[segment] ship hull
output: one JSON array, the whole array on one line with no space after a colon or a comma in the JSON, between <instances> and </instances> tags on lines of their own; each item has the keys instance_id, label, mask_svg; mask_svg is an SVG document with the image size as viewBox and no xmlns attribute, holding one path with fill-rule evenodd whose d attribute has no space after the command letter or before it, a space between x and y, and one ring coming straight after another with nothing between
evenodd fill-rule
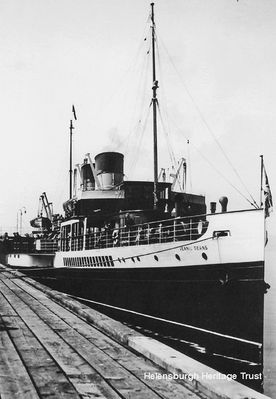
<instances>
[{"instance_id":1,"label":"ship hull","mask_svg":"<svg viewBox=\"0 0 276 399\"><path fill-rule=\"evenodd\" d=\"M19 253L15 252L17 253L10 253L5 256L5 260L4 263L12 267L22 268L31 267L29 268L36 267L43 268L48 267L52 267L54 263L54 259L55 255L54 253Z\"/></svg>"},{"instance_id":2,"label":"ship hull","mask_svg":"<svg viewBox=\"0 0 276 399\"><path fill-rule=\"evenodd\" d=\"M62 268L52 270L58 288L79 297L88 299L98 303L108 305L112 308L118 308L183 324L213 332L230 335L262 343L264 283L264 262L250 262L248 263L234 263L216 264L205 266L194 265L187 267L175 267L165 268L161 267L137 269L88 269Z\"/></svg>"},{"instance_id":3,"label":"ship hull","mask_svg":"<svg viewBox=\"0 0 276 399\"><path fill-rule=\"evenodd\" d=\"M125 245L127 246L85 249L85 238L81 250L72 250L69 242L68 250L57 252L54 261L54 269L31 271L32 275L56 289L61 290L75 296L93 301L93 306L103 306L111 312L117 312L118 308L127 313L135 312L135 318L146 317L155 320L163 319L169 322L183 324L192 332L203 330L212 336L229 336L256 343L256 349L261 346L263 335L263 306L265 286L264 279L264 219L262 210L254 210L212 215L208 217L208 230L196 241L178 241L166 242L158 242L142 245Z\"/></svg>"}]
</instances>

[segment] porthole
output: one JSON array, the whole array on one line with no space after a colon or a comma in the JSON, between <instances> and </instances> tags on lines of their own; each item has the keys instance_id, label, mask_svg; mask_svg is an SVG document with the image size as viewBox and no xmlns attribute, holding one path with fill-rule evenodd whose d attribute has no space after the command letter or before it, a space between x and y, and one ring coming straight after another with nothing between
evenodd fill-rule
<instances>
[{"instance_id":1,"label":"porthole","mask_svg":"<svg viewBox=\"0 0 276 399\"><path fill-rule=\"evenodd\" d=\"M181 260L180 256L177 254L175 254L175 258L179 261Z\"/></svg>"},{"instance_id":2,"label":"porthole","mask_svg":"<svg viewBox=\"0 0 276 399\"><path fill-rule=\"evenodd\" d=\"M157 255L154 255L154 258L157 262L159 259Z\"/></svg>"},{"instance_id":3,"label":"porthole","mask_svg":"<svg viewBox=\"0 0 276 399\"><path fill-rule=\"evenodd\" d=\"M137 256L137 259L140 263L140 258L141 257Z\"/></svg>"},{"instance_id":4,"label":"porthole","mask_svg":"<svg viewBox=\"0 0 276 399\"><path fill-rule=\"evenodd\" d=\"M135 260L132 256L131 260L135 263Z\"/></svg>"},{"instance_id":5,"label":"porthole","mask_svg":"<svg viewBox=\"0 0 276 399\"><path fill-rule=\"evenodd\" d=\"M206 253L204 251L202 254L202 258L206 260L208 259L208 257Z\"/></svg>"}]
</instances>

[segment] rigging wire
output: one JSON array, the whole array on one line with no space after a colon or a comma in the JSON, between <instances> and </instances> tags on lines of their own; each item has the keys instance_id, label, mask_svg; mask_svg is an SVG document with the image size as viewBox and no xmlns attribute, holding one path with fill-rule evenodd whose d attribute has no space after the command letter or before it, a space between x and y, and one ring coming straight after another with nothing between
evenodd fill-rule
<instances>
[{"instance_id":1,"label":"rigging wire","mask_svg":"<svg viewBox=\"0 0 276 399\"><path fill-rule=\"evenodd\" d=\"M174 171L174 169L178 169L177 164L177 162L170 144L169 137L166 130L162 116L161 112L160 111L159 103L157 102L159 118L163 129L162 129L167 142L168 147L169 151L169 154L172 165L173 173ZM179 187L181 187L181 184L180 175L178 174L174 176L176 176Z\"/></svg>"},{"instance_id":2,"label":"rigging wire","mask_svg":"<svg viewBox=\"0 0 276 399\"><path fill-rule=\"evenodd\" d=\"M113 100L114 102L114 97L118 95L118 93L122 93L122 87L124 87L123 82L127 80L131 76L133 75L133 71L141 58L141 52L143 51L144 45L144 39L147 34L148 26L148 18L147 18L143 31L141 38L139 41L139 46L138 44L137 50L134 56L130 62L127 69L124 72L118 79L116 86L115 86L113 91L109 94L107 98L105 97L102 102L98 104L98 109L96 113L99 117L102 115L103 110L110 106ZM103 108L103 101L105 106Z\"/></svg>"},{"instance_id":3,"label":"rigging wire","mask_svg":"<svg viewBox=\"0 0 276 399\"><path fill-rule=\"evenodd\" d=\"M168 111L168 103L166 93L164 89L164 85L162 83L161 88L161 97L163 97L163 102L165 105L165 111L164 113L163 108L159 101L157 103L159 118L164 136L167 144L170 159L171 163L171 167L174 171L178 169L178 165L173 148L171 141L171 134L170 136L171 129L169 121ZM160 60L160 54L158 38L157 33L155 37L156 43L156 47L157 59L159 70L159 75L162 82L165 82L165 79L163 79L163 73L162 64ZM176 177L180 188L181 186L180 175L178 174ZM163 117L164 114L166 121L166 124Z\"/></svg>"},{"instance_id":4,"label":"rigging wire","mask_svg":"<svg viewBox=\"0 0 276 399\"><path fill-rule=\"evenodd\" d=\"M130 166L130 173L133 172L134 169L138 162L137 162L139 157L140 151L141 146L146 128L149 116L151 104L150 105L147 110L147 115L146 113L145 119L140 132L140 135L138 144L136 148L135 154L132 160L132 162Z\"/></svg>"},{"instance_id":5,"label":"rigging wire","mask_svg":"<svg viewBox=\"0 0 276 399\"><path fill-rule=\"evenodd\" d=\"M161 106L159 102L157 103L158 107L160 121L162 126L169 150L169 154L171 159L173 169L177 169L178 167L174 151L170 141L171 131L170 120L168 112L168 103L167 99L166 92L164 89L164 84L162 84L161 87L161 91L163 99L163 103L165 104L165 108L164 106L165 112L161 110L164 108ZM156 40L157 58L159 70L159 74L161 79L161 81L165 83L165 79L163 79L164 74L163 71L160 54L159 44L158 40L158 36L156 34ZM177 179L178 182L180 188L181 186L180 177L178 174ZM165 115L166 121L166 127L165 125L163 117L163 113ZM189 160L188 158L188 162L189 164ZM191 179L190 177L190 181L191 183ZM188 139L187 142L189 141Z\"/></svg>"},{"instance_id":6,"label":"rigging wire","mask_svg":"<svg viewBox=\"0 0 276 399\"><path fill-rule=\"evenodd\" d=\"M206 162L223 178L232 188L236 191L248 202L255 208L259 208L258 205L250 201L237 187L233 185L231 181L222 174L220 170L213 165L208 158L204 155L202 151L201 151L184 135L184 136L189 142L193 147ZM180 131L179 127L176 124L174 120L175 125L179 131Z\"/></svg>"},{"instance_id":7,"label":"rigging wire","mask_svg":"<svg viewBox=\"0 0 276 399\"><path fill-rule=\"evenodd\" d=\"M192 175L191 166L192 164L190 154L190 141L191 140L187 139L187 156L188 172L188 177L190 186L190 190L192 193Z\"/></svg>"},{"instance_id":8,"label":"rigging wire","mask_svg":"<svg viewBox=\"0 0 276 399\"><path fill-rule=\"evenodd\" d=\"M137 141L138 137L138 143L135 148L135 152L130 165L129 169L129 173L132 173L136 166L140 153L141 146L144 136L149 116L151 104L147 108L145 113L144 104L146 97L148 74L150 57L149 56L151 49L152 41L150 40L151 32L151 13L149 13L147 20L147 25L148 27L147 34L142 41L149 43L145 56L142 70L140 74L140 78L138 82L138 87L142 88L141 92L142 94L140 97L140 105L138 115L138 120L135 127L131 129L126 141L125 149L125 153L127 153L132 141L133 135ZM138 96L135 105L133 109L136 110L138 102ZM139 137L136 136L139 134Z\"/></svg>"},{"instance_id":9,"label":"rigging wire","mask_svg":"<svg viewBox=\"0 0 276 399\"><path fill-rule=\"evenodd\" d=\"M163 128L162 130L164 134L167 144L169 152L170 159L173 165L175 165L177 164L175 156L170 142L169 138L164 122L161 111L160 107L159 102L157 102L157 106L159 117L161 124L162 128Z\"/></svg>"},{"instance_id":10,"label":"rigging wire","mask_svg":"<svg viewBox=\"0 0 276 399\"><path fill-rule=\"evenodd\" d=\"M133 135L135 137L138 129L139 129L140 124L143 119L144 105L143 107L144 101L146 97L145 92L146 94L147 78L147 72L149 68L149 61L148 52L144 58L144 60L140 74L137 84L138 87L141 87L141 96L137 95L135 103L133 109L133 115L132 119L134 119L134 113L137 109L139 110L138 115L138 122L135 122L135 126L129 129L130 132L127 137L125 145L125 153L128 153L128 149L131 144Z\"/></svg>"},{"instance_id":11,"label":"rigging wire","mask_svg":"<svg viewBox=\"0 0 276 399\"><path fill-rule=\"evenodd\" d=\"M204 116L199 107L194 99L183 78L177 69L165 45L161 38L160 38L162 46L163 46L168 58L171 63L181 82L182 83L185 90L193 104L201 119L208 131L211 135L222 152L225 158L231 167L241 183L243 187L247 192L247 193L250 197L252 199L253 203L247 199L255 208L259 208L255 200L249 191L247 187L239 174L237 170L233 165L231 161L224 150L222 146L213 132L211 128L207 122ZM243 194L242 197L246 198ZM232 183L231 186L233 187Z\"/></svg>"},{"instance_id":12,"label":"rigging wire","mask_svg":"<svg viewBox=\"0 0 276 399\"><path fill-rule=\"evenodd\" d=\"M148 55L151 50L147 50L145 57L145 61L143 65L144 67L140 75L140 84L142 88L142 93L140 103L140 107L138 115L138 121L134 129L130 129L130 133L127 138L126 149L125 153L128 152L128 149L131 144L131 139L133 135L137 141L137 135L139 134L138 142L138 146L135 147L135 152L130 165L130 169L129 173L133 173L138 159L140 154L140 150L148 120L150 108L150 105L145 111L143 104L146 97L146 91L148 74L149 64L149 57ZM150 39L148 43L151 43ZM147 34L149 35L150 30Z\"/></svg>"},{"instance_id":13,"label":"rigging wire","mask_svg":"<svg viewBox=\"0 0 276 399\"><path fill-rule=\"evenodd\" d=\"M230 180L225 177L209 160L199 149L192 144L193 146L196 150L205 160L228 184L236 191L251 205L256 209L259 208L255 201L253 202L248 199L237 187L232 184Z\"/></svg>"},{"instance_id":14,"label":"rigging wire","mask_svg":"<svg viewBox=\"0 0 276 399\"><path fill-rule=\"evenodd\" d=\"M167 136L167 139L170 147L169 147L172 154L173 162L172 161L172 166L177 167L177 164L175 154L173 149L173 145L171 143L171 136L172 138L170 121L168 109L169 109L168 105L168 101L164 84L166 80L162 77L164 76L160 53L158 38L156 38L157 57L158 67L159 65L160 76L162 81L161 90L161 94L163 99L161 104L159 103L160 116L163 120L161 122L164 126L164 131ZM163 115L164 115L166 122L166 128L165 125Z\"/></svg>"},{"instance_id":15,"label":"rigging wire","mask_svg":"<svg viewBox=\"0 0 276 399\"><path fill-rule=\"evenodd\" d=\"M124 144L124 153L127 154L130 152L133 140L133 139L137 140L137 134L139 134L139 129L143 137L144 131L143 127L141 132L141 127L143 119L143 114L145 110L143 105L145 101L145 96L147 83L149 64L149 59L148 55L150 51L151 42L150 37L151 30L150 27L150 20L151 16L150 12L147 18L146 25L143 34L143 39L141 42L139 49L139 55L143 51L143 60L140 64L142 66L140 70L139 77L136 83L138 93L138 89L140 89L140 95L138 94L137 95L132 108L132 116L130 119L128 131L129 131ZM134 164L134 159L137 159L137 151L135 151L134 157L135 158L131 157L132 161L130 168L130 174ZM145 49L145 41L147 45L149 42L149 47L144 55ZM139 139L139 144L142 140L141 136ZM136 120L134 123L134 119Z\"/></svg>"},{"instance_id":16,"label":"rigging wire","mask_svg":"<svg viewBox=\"0 0 276 399\"><path fill-rule=\"evenodd\" d=\"M171 159L172 164L176 167L176 160L172 145L170 139L170 127L169 123L168 112L167 113L168 106L164 107L165 108L165 112L162 111L163 107L161 106L159 102L157 102L160 120L163 127L164 134L167 141L169 151L169 155ZM159 74L161 78L162 82L166 81L163 78L162 64L160 61L160 54L158 41L156 35L156 46L157 58L159 70ZM167 100L164 88L161 85L161 92L164 99L164 102L166 106L167 104ZM163 113L164 113L166 120L166 126L163 118Z\"/></svg>"},{"instance_id":17,"label":"rigging wire","mask_svg":"<svg viewBox=\"0 0 276 399\"><path fill-rule=\"evenodd\" d=\"M159 103L157 102L159 116L161 124L162 125L164 134L166 139L167 139L167 143L169 151L170 158L171 158L172 165L176 170L177 168L177 162L170 144L169 137L166 130L160 110ZM179 185L180 188L181 186L180 176L179 174L175 177L177 177L177 181Z\"/></svg>"}]
</instances>

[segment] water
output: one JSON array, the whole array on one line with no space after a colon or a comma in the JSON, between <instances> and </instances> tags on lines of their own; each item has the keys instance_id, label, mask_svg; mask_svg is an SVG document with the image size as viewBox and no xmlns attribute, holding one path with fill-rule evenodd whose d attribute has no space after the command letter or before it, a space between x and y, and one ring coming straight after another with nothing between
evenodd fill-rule
<instances>
[{"instance_id":1,"label":"water","mask_svg":"<svg viewBox=\"0 0 276 399\"><path fill-rule=\"evenodd\" d=\"M276 326L276 266L275 262L276 256L276 251L272 248L272 244L271 242L267 249L267 253L266 272L265 278L266 282L270 284L270 288L268 292L265 296L265 316L264 339L264 390L265 394L272 398L276 398Z\"/></svg>"},{"instance_id":2,"label":"water","mask_svg":"<svg viewBox=\"0 0 276 399\"><path fill-rule=\"evenodd\" d=\"M145 335L153 338L191 357L208 366L226 374L237 374L239 382L245 383L241 378L241 373L244 372L250 374L258 374L262 372L262 366L259 355L258 349L250 344L240 341L234 342L223 337L212 335L198 331L192 331L185 327L170 324L154 319L150 319L140 315L135 315L98 305L92 304L84 300L85 304L109 316L122 322L131 328ZM246 385L258 391L262 392L263 389L262 380L255 379L255 380L246 381Z\"/></svg>"}]
</instances>

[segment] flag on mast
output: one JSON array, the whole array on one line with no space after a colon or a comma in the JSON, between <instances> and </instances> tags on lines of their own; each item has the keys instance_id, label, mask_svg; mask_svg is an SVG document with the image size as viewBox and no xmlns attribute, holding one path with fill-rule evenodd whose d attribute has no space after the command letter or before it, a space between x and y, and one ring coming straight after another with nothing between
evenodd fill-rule
<instances>
[{"instance_id":1,"label":"flag on mast","mask_svg":"<svg viewBox=\"0 0 276 399\"><path fill-rule=\"evenodd\" d=\"M75 120L77 120L75 109L74 105L72 105L72 109L73 115Z\"/></svg>"},{"instance_id":2,"label":"flag on mast","mask_svg":"<svg viewBox=\"0 0 276 399\"><path fill-rule=\"evenodd\" d=\"M263 164L264 183L263 193L264 197L264 203L265 213L265 217L269 217L270 215L273 210L273 204L272 195L269 183L268 178L264 165Z\"/></svg>"}]
</instances>

